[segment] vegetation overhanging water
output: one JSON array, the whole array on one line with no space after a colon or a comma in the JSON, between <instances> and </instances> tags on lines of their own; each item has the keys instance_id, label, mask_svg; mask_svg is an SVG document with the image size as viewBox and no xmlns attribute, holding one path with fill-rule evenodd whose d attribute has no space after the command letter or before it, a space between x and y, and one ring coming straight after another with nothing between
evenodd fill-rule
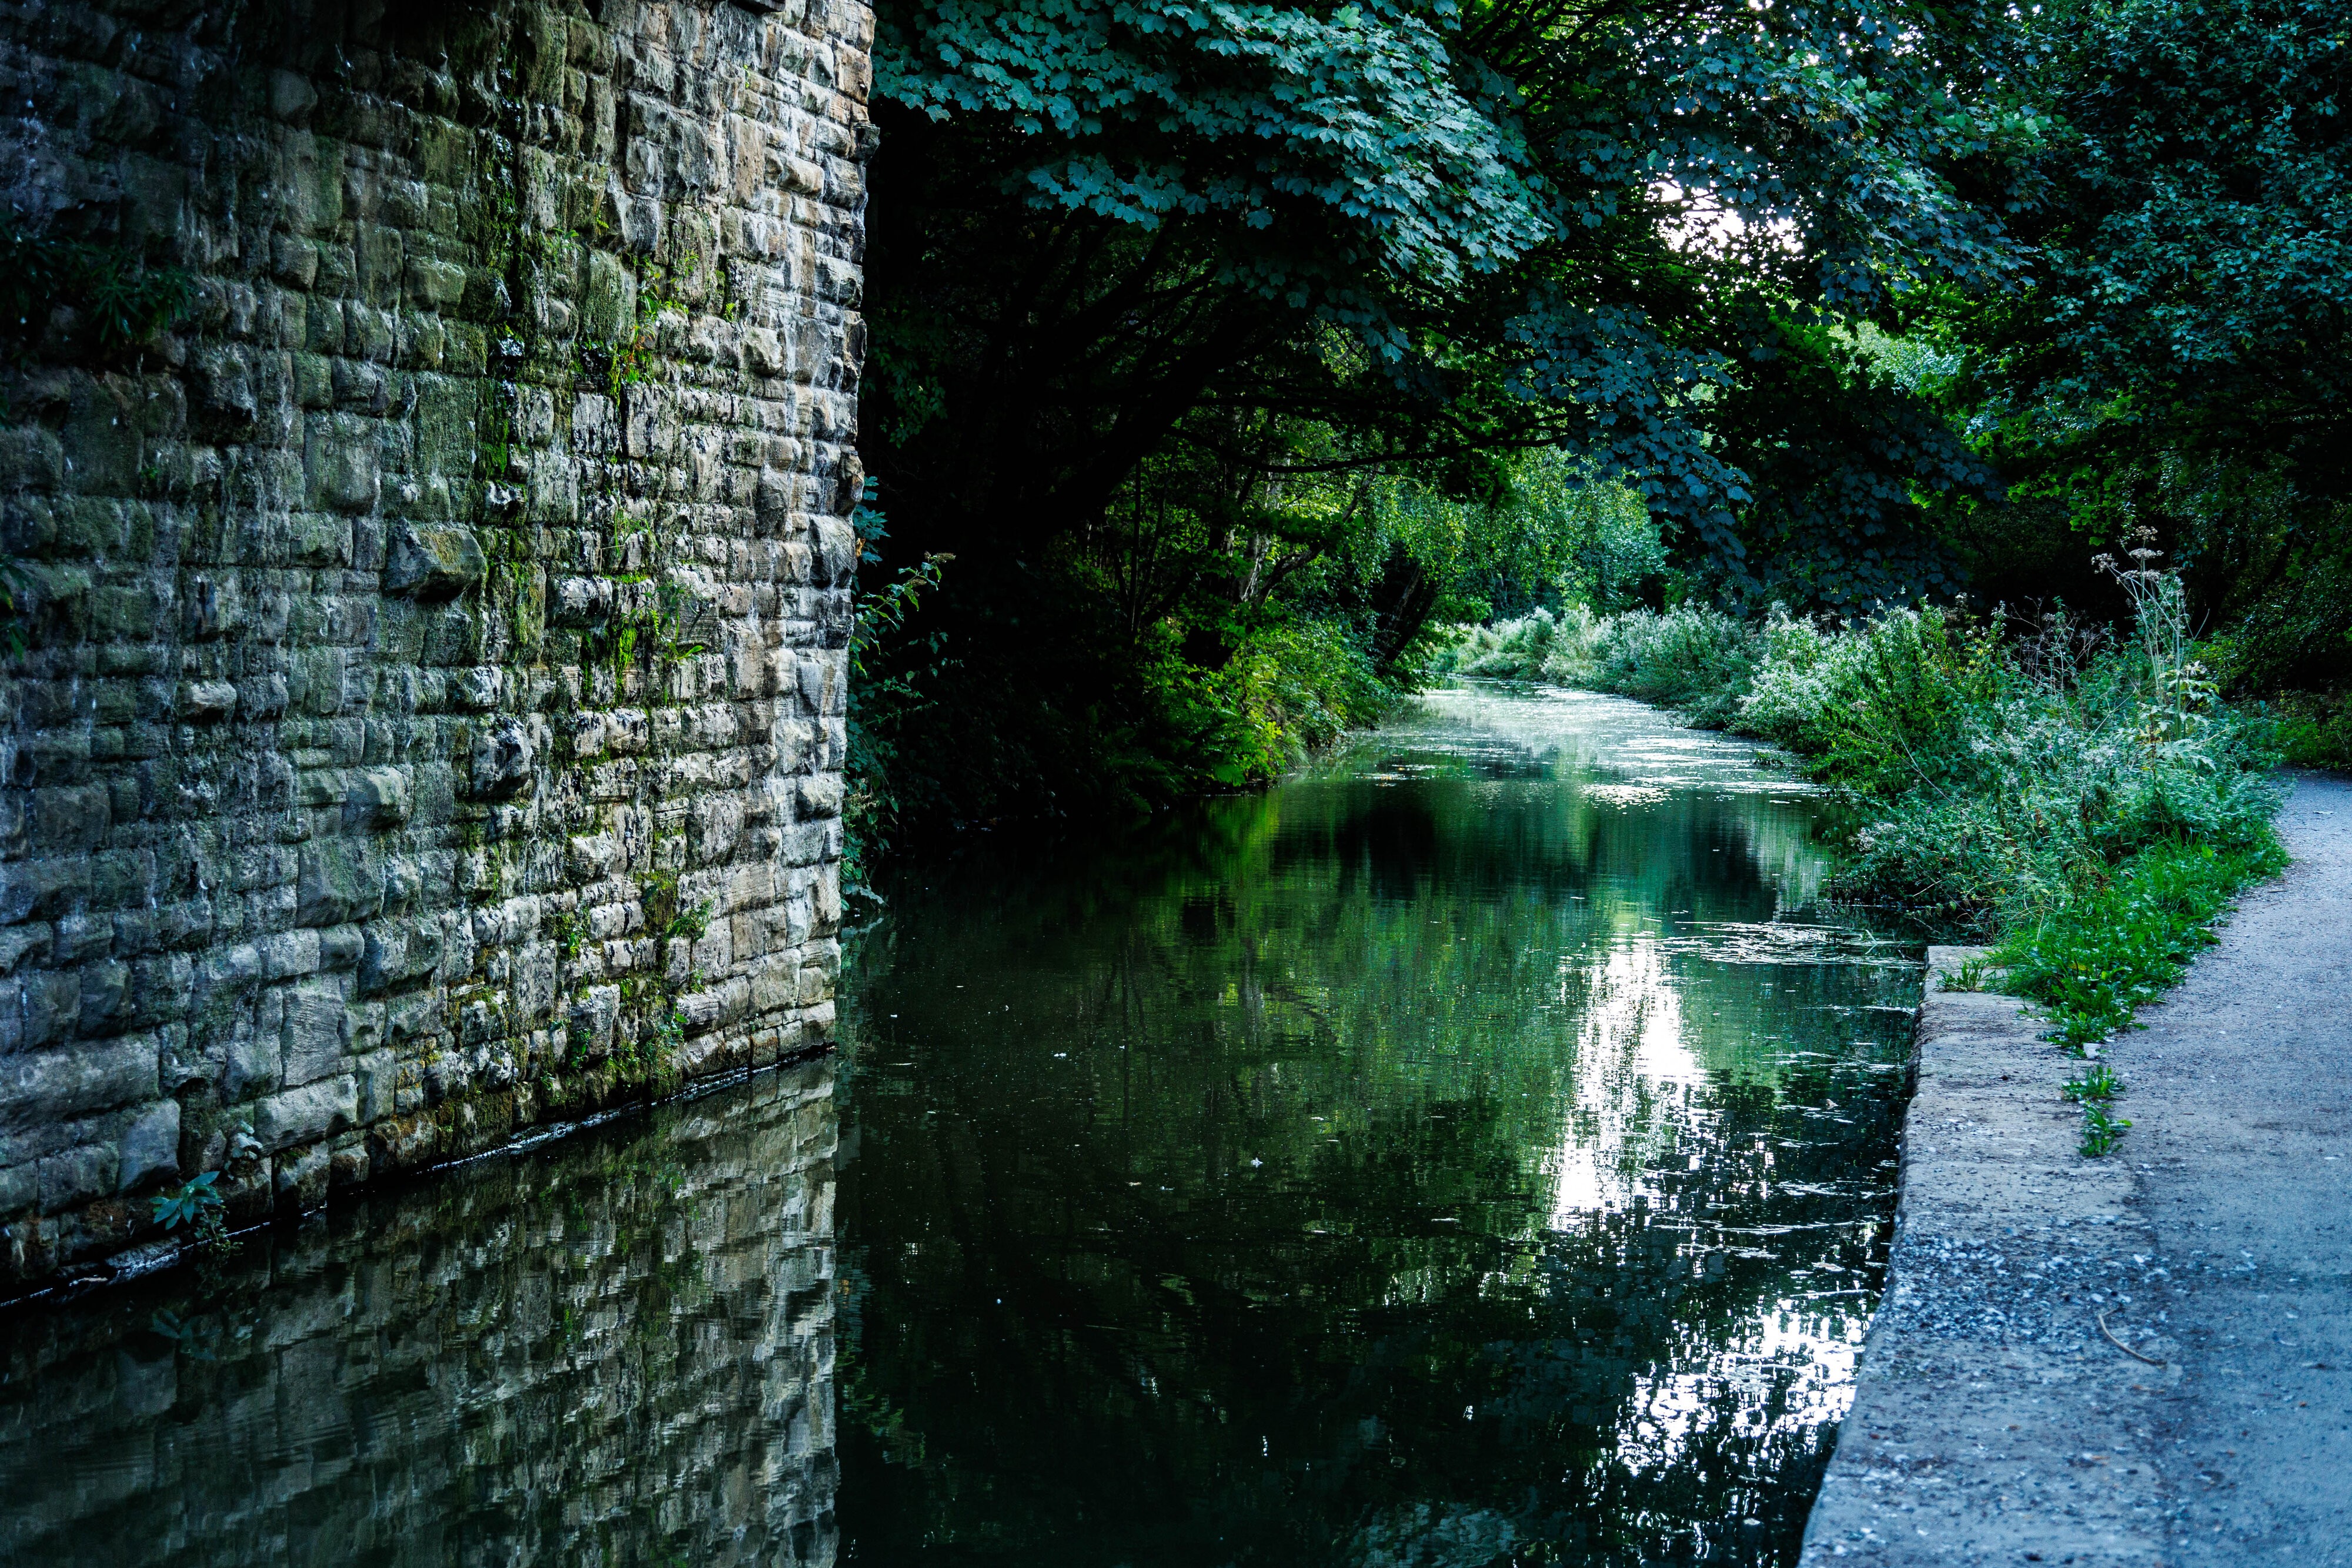
<instances>
[{"instance_id":1,"label":"vegetation overhanging water","mask_svg":"<svg viewBox=\"0 0 2352 1568\"><path fill-rule=\"evenodd\" d=\"M206 1278L183 1270L11 1322L0 1372L0 1457L12 1559L126 1564L237 1560L1454 1564L1791 1561L1876 1291L1916 962L1819 908L1821 800L1735 740L1692 732L1620 698L1453 687L1318 771L1262 795L1213 801L1113 844L983 852L898 879L851 968L841 1053L347 1206L270 1236Z\"/></svg>"}]
</instances>

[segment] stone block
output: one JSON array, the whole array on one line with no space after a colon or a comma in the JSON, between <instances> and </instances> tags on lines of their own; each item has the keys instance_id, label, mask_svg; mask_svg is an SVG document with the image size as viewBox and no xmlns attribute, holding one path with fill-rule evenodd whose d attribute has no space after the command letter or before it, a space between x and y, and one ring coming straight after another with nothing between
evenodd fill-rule
<instances>
[{"instance_id":1,"label":"stone block","mask_svg":"<svg viewBox=\"0 0 2352 1568\"><path fill-rule=\"evenodd\" d=\"M472 783L476 795L491 799L503 799L520 793L531 785L537 752L528 729L517 720L503 719L484 726L476 739L473 755Z\"/></svg>"},{"instance_id":2,"label":"stone block","mask_svg":"<svg viewBox=\"0 0 2352 1568\"><path fill-rule=\"evenodd\" d=\"M16 1049L40 1048L74 1032L79 1019L81 992L80 977L70 971L41 970L21 976L15 988Z\"/></svg>"},{"instance_id":3,"label":"stone block","mask_svg":"<svg viewBox=\"0 0 2352 1568\"><path fill-rule=\"evenodd\" d=\"M107 1041L21 1052L0 1059L0 1133L18 1132L155 1098L160 1094L159 1045L153 1035L139 1035Z\"/></svg>"},{"instance_id":4,"label":"stone block","mask_svg":"<svg viewBox=\"0 0 2352 1568\"><path fill-rule=\"evenodd\" d=\"M79 970L80 992L76 1019L77 1032L87 1038L112 1032L131 984L131 967L117 960L108 959L83 965Z\"/></svg>"},{"instance_id":5,"label":"stone block","mask_svg":"<svg viewBox=\"0 0 2352 1568\"><path fill-rule=\"evenodd\" d=\"M119 1167L119 1150L112 1143L95 1142L79 1145L37 1161L38 1207L43 1213L55 1214L113 1195L117 1189L116 1173Z\"/></svg>"},{"instance_id":6,"label":"stone block","mask_svg":"<svg viewBox=\"0 0 2352 1568\"><path fill-rule=\"evenodd\" d=\"M230 717L236 710L239 695L236 685L226 681L215 680L183 683L179 688L175 706L177 716L185 723L212 723Z\"/></svg>"},{"instance_id":7,"label":"stone block","mask_svg":"<svg viewBox=\"0 0 2352 1568\"><path fill-rule=\"evenodd\" d=\"M364 927L364 947L359 968L359 987L361 995L375 994L435 972L442 954L439 922L428 916L422 920L397 918L373 922Z\"/></svg>"},{"instance_id":8,"label":"stone block","mask_svg":"<svg viewBox=\"0 0 2352 1568\"><path fill-rule=\"evenodd\" d=\"M396 826L407 820L410 809L408 778L404 770L385 768L366 769L354 773L348 781L345 803L347 823L354 827L381 829Z\"/></svg>"},{"instance_id":9,"label":"stone block","mask_svg":"<svg viewBox=\"0 0 2352 1568\"><path fill-rule=\"evenodd\" d=\"M357 1119L357 1081L355 1075L346 1074L282 1091L261 1099L255 1107L253 1132L265 1152L272 1154L296 1144L314 1142L352 1126Z\"/></svg>"},{"instance_id":10,"label":"stone block","mask_svg":"<svg viewBox=\"0 0 2352 1568\"><path fill-rule=\"evenodd\" d=\"M320 977L299 982L286 989L282 1003L281 1024L282 1067L279 1082L290 1090L347 1069L344 979Z\"/></svg>"},{"instance_id":11,"label":"stone block","mask_svg":"<svg viewBox=\"0 0 2352 1568\"><path fill-rule=\"evenodd\" d=\"M224 1101L236 1105L278 1089L283 1062L282 1014L273 1009L265 1025L245 1024L223 1042L221 1091Z\"/></svg>"},{"instance_id":12,"label":"stone block","mask_svg":"<svg viewBox=\"0 0 2352 1568\"><path fill-rule=\"evenodd\" d=\"M369 423L348 413L314 418L306 434L303 458L306 489L304 502L309 507L344 512L363 512L376 506L381 484L378 438Z\"/></svg>"},{"instance_id":13,"label":"stone block","mask_svg":"<svg viewBox=\"0 0 2352 1568\"><path fill-rule=\"evenodd\" d=\"M32 795L28 818L30 845L37 852L53 854L102 846L112 823L110 791L102 784L37 789Z\"/></svg>"},{"instance_id":14,"label":"stone block","mask_svg":"<svg viewBox=\"0 0 2352 1568\"><path fill-rule=\"evenodd\" d=\"M138 961L133 965L122 1018L129 1026L144 1029L173 1022L186 1016L192 1005L195 978L194 960L183 952Z\"/></svg>"},{"instance_id":15,"label":"stone block","mask_svg":"<svg viewBox=\"0 0 2352 1568\"><path fill-rule=\"evenodd\" d=\"M178 1179L182 1109L177 1100L164 1099L141 1113L125 1133L121 1141L117 1182L118 1191L132 1192L152 1182L165 1183Z\"/></svg>"},{"instance_id":16,"label":"stone block","mask_svg":"<svg viewBox=\"0 0 2352 1568\"><path fill-rule=\"evenodd\" d=\"M263 976L270 980L294 978L311 974L320 967L320 933L314 928L301 928L270 935L258 943Z\"/></svg>"},{"instance_id":17,"label":"stone block","mask_svg":"<svg viewBox=\"0 0 2352 1568\"><path fill-rule=\"evenodd\" d=\"M302 848L296 918L303 925L331 925L369 919L383 906L383 872L382 852L372 841L331 839Z\"/></svg>"},{"instance_id":18,"label":"stone block","mask_svg":"<svg viewBox=\"0 0 2352 1568\"><path fill-rule=\"evenodd\" d=\"M304 1212L325 1203L330 1185L331 1150L327 1143L321 1140L279 1153L271 1161L273 1205L281 1212Z\"/></svg>"},{"instance_id":19,"label":"stone block","mask_svg":"<svg viewBox=\"0 0 2352 1568\"><path fill-rule=\"evenodd\" d=\"M320 931L320 966L327 970L339 971L352 969L360 964L364 953L364 936L362 928L355 925L346 925Z\"/></svg>"},{"instance_id":20,"label":"stone block","mask_svg":"<svg viewBox=\"0 0 2352 1568\"><path fill-rule=\"evenodd\" d=\"M427 600L451 599L483 580L487 567L486 556L473 529L460 525L429 526L402 523L394 525L386 541L386 560L382 581L386 591Z\"/></svg>"},{"instance_id":21,"label":"stone block","mask_svg":"<svg viewBox=\"0 0 2352 1568\"><path fill-rule=\"evenodd\" d=\"M409 289L419 302L434 309L445 309L458 303L463 298L467 284L467 269L459 264L413 256L407 262L406 279Z\"/></svg>"}]
</instances>

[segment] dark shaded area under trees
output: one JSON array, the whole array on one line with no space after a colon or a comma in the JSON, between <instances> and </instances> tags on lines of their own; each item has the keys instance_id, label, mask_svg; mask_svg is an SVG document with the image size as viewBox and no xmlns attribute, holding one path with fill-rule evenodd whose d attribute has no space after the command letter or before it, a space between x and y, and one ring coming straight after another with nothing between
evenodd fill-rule
<instances>
[{"instance_id":1,"label":"dark shaded area under trees","mask_svg":"<svg viewBox=\"0 0 2352 1568\"><path fill-rule=\"evenodd\" d=\"M868 588L946 552L936 591L869 643L852 737L862 839L977 821L1118 810L1266 777L1411 683L1438 627L1575 599L1602 609L1675 599L1843 612L1958 593L2106 608L2087 559L2137 530L2185 563L2201 615L2227 622L2237 682L2327 685L2344 664L2341 391L2347 284L2340 16L2295 5L1940 5L1406 4L1331 6L886 0L879 12L863 449L874 477Z\"/></svg>"}]
</instances>

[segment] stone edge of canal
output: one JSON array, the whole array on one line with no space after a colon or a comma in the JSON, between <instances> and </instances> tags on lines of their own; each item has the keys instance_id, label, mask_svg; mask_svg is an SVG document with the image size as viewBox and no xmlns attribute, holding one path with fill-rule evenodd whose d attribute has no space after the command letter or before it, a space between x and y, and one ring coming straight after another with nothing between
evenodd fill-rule
<instances>
[{"instance_id":1,"label":"stone edge of canal","mask_svg":"<svg viewBox=\"0 0 2352 1568\"><path fill-rule=\"evenodd\" d=\"M2005 1563L2154 1563L2158 1556L2161 1503L2153 1431L2158 1400L2180 1375L2174 1342L2153 1335L2157 1293L2133 1288L2155 1246L2134 1200L2138 1180L2124 1151L2095 1161L2078 1154L2080 1115L2059 1093L2075 1062L2040 1038L2015 998L1940 989L1939 980L1980 949L1931 946L1915 1047L1916 1088L1904 1118L1899 1207L1885 1293L1867 1336L1853 1399L1805 1531L1800 1568ZM2150 1365L2120 1350L2100 1330L2100 1313L2121 1342L2166 1364Z\"/></svg>"}]
</instances>

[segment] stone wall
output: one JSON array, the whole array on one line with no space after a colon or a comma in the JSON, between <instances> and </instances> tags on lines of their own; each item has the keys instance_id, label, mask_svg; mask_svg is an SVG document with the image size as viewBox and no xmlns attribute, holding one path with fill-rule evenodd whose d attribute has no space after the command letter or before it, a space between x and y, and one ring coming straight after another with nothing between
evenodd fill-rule
<instances>
[{"instance_id":1,"label":"stone wall","mask_svg":"<svg viewBox=\"0 0 2352 1568\"><path fill-rule=\"evenodd\" d=\"M512 1158L492 1158L407 1190L373 1190L249 1247L217 1271L175 1269L55 1307L18 1309L0 1341L0 1562L52 1565L457 1564L829 1564L837 1559L834 1062L828 1056Z\"/></svg>"},{"instance_id":2,"label":"stone wall","mask_svg":"<svg viewBox=\"0 0 2352 1568\"><path fill-rule=\"evenodd\" d=\"M853 450L870 9L859 0L493 0L487 4L32 4L0 5L0 185L16 212L10 255L58 264L65 282L27 301L0 376L0 521L25 647L0 683L0 1286L37 1279L151 1235L149 1194L215 1170L236 1216L319 1205L338 1186L488 1147L523 1126L823 1043L833 1021L846 631L859 470ZM108 329L110 298L183 297L162 330Z\"/></svg>"}]
</instances>

